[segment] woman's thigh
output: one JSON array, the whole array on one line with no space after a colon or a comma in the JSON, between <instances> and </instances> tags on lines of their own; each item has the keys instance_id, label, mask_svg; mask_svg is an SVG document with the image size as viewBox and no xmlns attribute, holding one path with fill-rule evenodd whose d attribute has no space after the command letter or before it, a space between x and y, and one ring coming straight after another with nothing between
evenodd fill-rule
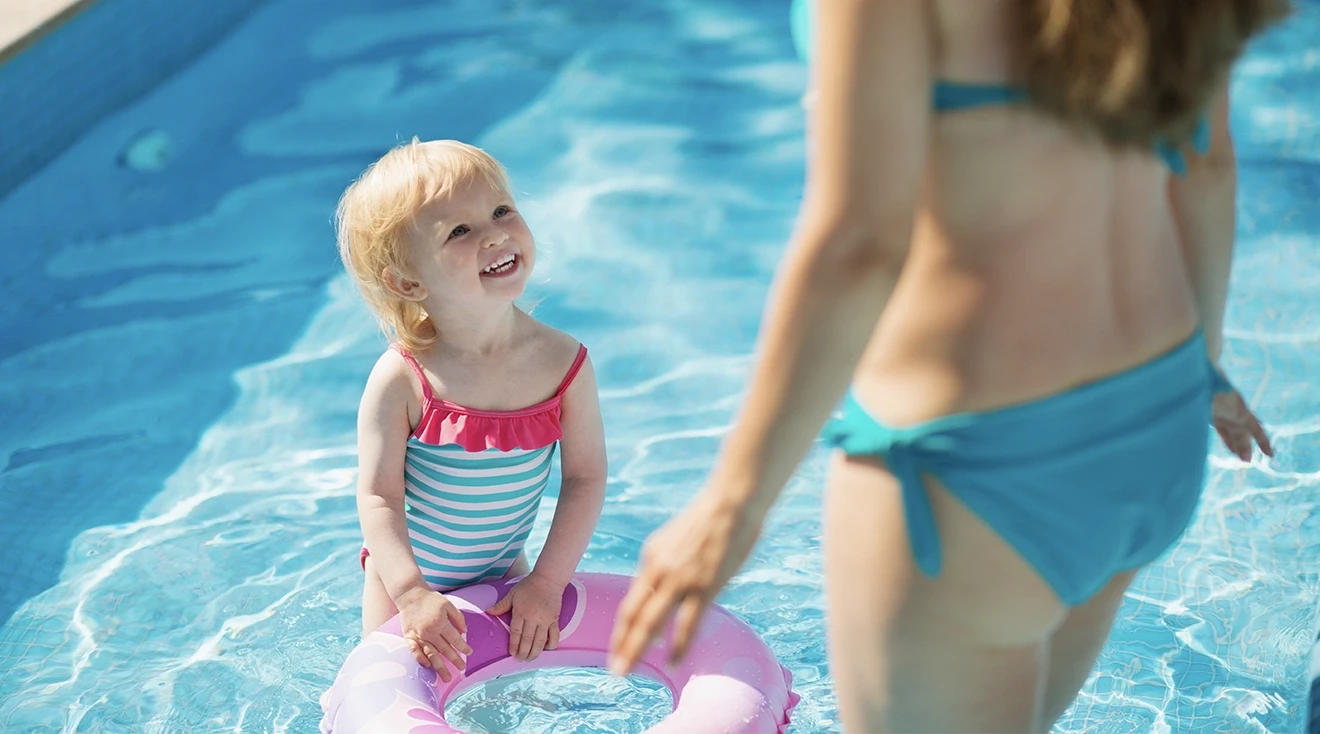
<instances>
[{"instance_id":1,"label":"woman's thigh","mask_svg":"<svg viewBox=\"0 0 1320 734\"><path fill-rule=\"evenodd\" d=\"M937 578L922 576L912 561L899 484L879 460L834 456L826 502L826 562L832 672L836 680L845 732L1026 732L1039 731L1050 636L1066 616L1066 609L1039 575L989 527L935 482L926 483L939 530L943 564Z\"/></svg>"}]
</instances>

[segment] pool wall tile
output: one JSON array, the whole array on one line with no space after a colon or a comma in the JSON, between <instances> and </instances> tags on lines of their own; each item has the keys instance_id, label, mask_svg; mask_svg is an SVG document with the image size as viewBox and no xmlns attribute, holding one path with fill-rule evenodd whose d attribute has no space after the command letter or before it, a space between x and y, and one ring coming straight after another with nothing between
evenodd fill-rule
<instances>
[{"instance_id":1,"label":"pool wall tile","mask_svg":"<svg viewBox=\"0 0 1320 734\"><path fill-rule=\"evenodd\" d=\"M264 0L226 0L215 2L170 2L166 0L99 0L0 66L0 198L54 158L94 124L125 105L195 58Z\"/></svg>"}]
</instances>

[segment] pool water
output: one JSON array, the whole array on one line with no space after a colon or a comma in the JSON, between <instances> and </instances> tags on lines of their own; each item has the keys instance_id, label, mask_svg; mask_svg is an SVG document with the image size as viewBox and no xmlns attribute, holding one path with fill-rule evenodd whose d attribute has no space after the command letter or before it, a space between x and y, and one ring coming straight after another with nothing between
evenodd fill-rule
<instances>
[{"instance_id":1,"label":"pool water","mask_svg":"<svg viewBox=\"0 0 1320 734\"><path fill-rule=\"evenodd\" d=\"M0 202L10 296L0 310L0 451L0 729L6 732L316 732L320 696L358 637L361 584L354 499L354 416L363 381L384 343L337 264L329 218L341 189L388 146L411 137L458 137L486 147L508 166L541 251L530 300L539 317L586 342L598 371L611 463L606 510L583 565L587 570L631 573L643 538L696 492L743 393L762 304L802 193L805 71L793 58L785 3L726 0L453 0L271 0L203 56L95 128ZM1136 581L1096 673L1056 732L1291 732L1300 729L1305 664L1320 587L1320 359L1320 215L1316 211L1320 134L1312 102L1320 88L1320 7L1302 4L1294 21L1259 43L1238 71L1233 90L1243 192L1225 364L1273 430L1280 457L1243 468L1216 446L1206 499L1184 542ZM837 732L837 709L826 659L819 521L825 454L815 450L788 487L752 560L719 600L765 637L802 694L792 732ZM669 698L653 684L608 679L601 673L556 671L502 680L455 703L455 714L491 731L640 730ZM539 550L553 510L553 485L529 545Z\"/></svg>"},{"instance_id":2,"label":"pool water","mask_svg":"<svg viewBox=\"0 0 1320 734\"><path fill-rule=\"evenodd\" d=\"M660 722L672 709L672 697L661 683L638 676L623 678L595 668L553 668L537 671L507 675L462 693L446 706L446 719L467 734L505 734L516 731L539 732L572 732L576 734L610 734L623 731L641 731Z\"/></svg>"}]
</instances>

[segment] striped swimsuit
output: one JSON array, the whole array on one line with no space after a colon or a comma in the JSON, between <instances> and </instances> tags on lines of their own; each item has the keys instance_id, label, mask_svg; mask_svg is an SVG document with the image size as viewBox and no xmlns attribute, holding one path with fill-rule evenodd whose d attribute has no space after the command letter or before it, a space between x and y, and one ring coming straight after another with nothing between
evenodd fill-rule
<instances>
[{"instance_id":1,"label":"striped swimsuit","mask_svg":"<svg viewBox=\"0 0 1320 734\"><path fill-rule=\"evenodd\" d=\"M556 447L563 434L560 419L562 397L583 364L587 350L580 345L574 362L550 400L516 411L489 411L468 408L436 398L422 369L410 353L395 346L420 380L424 404L419 424L407 442L405 462L405 515L414 557L428 585L443 592L484 579L503 576L517 559L536 519L543 490L547 484Z\"/></svg>"}]
</instances>

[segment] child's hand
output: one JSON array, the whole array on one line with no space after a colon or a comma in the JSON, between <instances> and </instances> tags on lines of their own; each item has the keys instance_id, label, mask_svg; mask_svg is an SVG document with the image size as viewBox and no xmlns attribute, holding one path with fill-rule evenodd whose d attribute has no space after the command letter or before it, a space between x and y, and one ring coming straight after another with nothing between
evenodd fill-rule
<instances>
[{"instance_id":1,"label":"child's hand","mask_svg":"<svg viewBox=\"0 0 1320 734\"><path fill-rule=\"evenodd\" d=\"M519 661L534 661L544 649L553 650L557 648L559 637L558 619L561 609L564 586L549 582L539 577L533 572L521 580L486 613L498 616L512 611L509 654Z\"/></svg>"},{"instance_id":2,"label":"child's hand","mask_svg":"<svg viewBox=\"0 0 1320 734\"><path fill-rule=\"evenodd\" d=\"M447 658L457 670L462 670L466 666L462 655L471 654L471 649L461 635L466 632L466 624L462 614L446 596L427 588L400 597L398 605L403 636L416 659L422 666L435 670L443 682L450 682L452 675L442 661Z\"/></svg>"}]
</instances>

